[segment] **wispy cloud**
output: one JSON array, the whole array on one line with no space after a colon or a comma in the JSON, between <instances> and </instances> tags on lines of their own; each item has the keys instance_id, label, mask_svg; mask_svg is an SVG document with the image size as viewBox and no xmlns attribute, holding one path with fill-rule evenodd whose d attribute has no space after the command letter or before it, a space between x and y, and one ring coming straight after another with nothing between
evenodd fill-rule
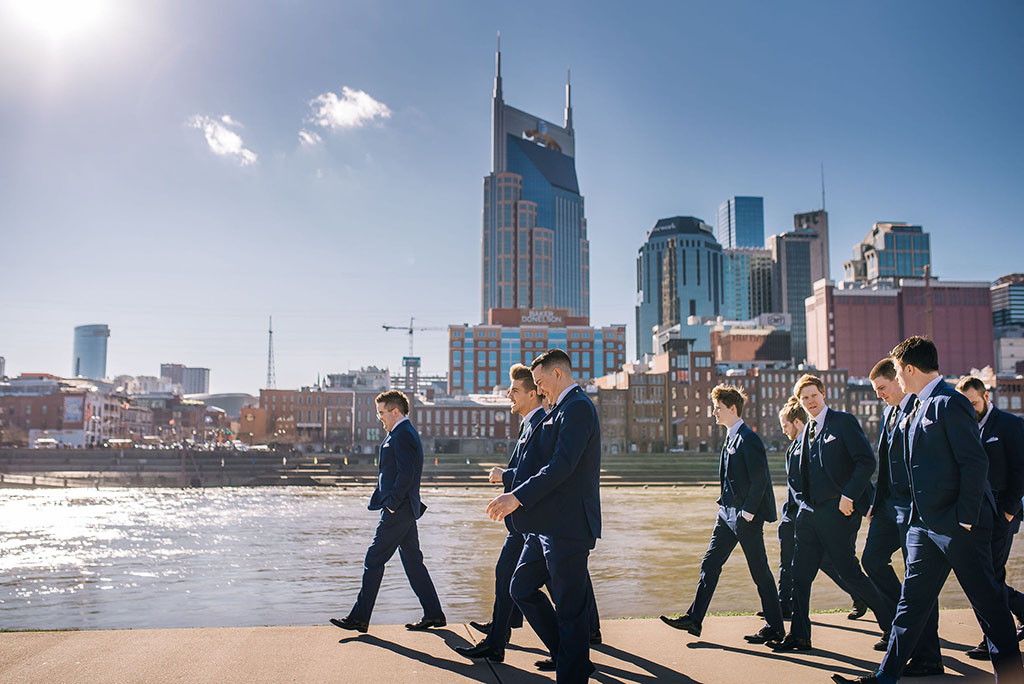
<instances>
[{"instance_id":1,"label":"wispy cloud","mask_svg":"<svg viewBox=\"0 0 1024 684\"><path fill-rule=\"evenodd\" d=\"M189 119L188 124L189 126L203 131L207 143L210 149L214 154L235 159L242 167L257 163L257 154L245 147L242 138L235 132L229 129L228 126L239 128L243 126L226 114L217 119L204 115L197 114Z\"/></svg>"},{"instance_id":2,"label":"wispy cloud","mask_svg":"<svg viewBox=\"0 0 1024 684\"><path fill-rule=\"evenodd\" d=\"M298 133L298 135L300 142L303 146L314 146L319 145L322 141L321 136L315 132L304 129L301 129Z\"/></svg>"},{"instance_id":3,"label":"wispy cloud","mask_svg":"<svg viewBox=\"0 0 1024 684\"><path fill-rule=\"evenodd\" d=\"M391 109L386 105L376 100L364 91L354 89L344 86L340 97L332 92L323 93L309 102L314 112L308 121L327 128L338 129L362 127L375 119L387 119L391 117Z\"/></svg>"}]
</instances>

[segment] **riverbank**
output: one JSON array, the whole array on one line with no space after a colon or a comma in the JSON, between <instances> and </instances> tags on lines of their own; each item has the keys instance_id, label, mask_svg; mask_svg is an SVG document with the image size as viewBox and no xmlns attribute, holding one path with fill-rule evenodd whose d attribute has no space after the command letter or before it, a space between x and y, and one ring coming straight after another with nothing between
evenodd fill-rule
<instances>
[{"instance_id":1,"label":"riverbank","mask_svg":"<svg viewBox=\"0 0 1024 684\"><path fill-rule=\"evenodd\" d=\"M480 636L465 624L452 624L428 633L412 633L399 626L372 626L363 636L328 626L0 633L0 682L25 684L59 682L66 684L145 682L248 684L267 682L371 682L381 684L472 682L512 684L554 681L551 673L539 673L532 664L547 655L530 628L516 630L504 663L471 662L455 654L450 647L473 644ZM855 675L874 668L882 656L870 647L878 639L878 626L868 619L849 621L843 613L813 615L815 649L807 653L775 654L765 647L747 644L741 637L759 629L761 619L751 616L708 617L700 640L668 627L656 619L609 620L602 625L604 644L591 650L596 669L595 682L674 682L706 684L748 682L761 684L826 683L833 672ZM991 665L967 659L963 652L978 642L980 631L971 610L941 610L940 631L947 674L958 675L957 682L992 682ZM925 684L951 680L935 677L914 680Z\"/></svg>"}]
</instances>

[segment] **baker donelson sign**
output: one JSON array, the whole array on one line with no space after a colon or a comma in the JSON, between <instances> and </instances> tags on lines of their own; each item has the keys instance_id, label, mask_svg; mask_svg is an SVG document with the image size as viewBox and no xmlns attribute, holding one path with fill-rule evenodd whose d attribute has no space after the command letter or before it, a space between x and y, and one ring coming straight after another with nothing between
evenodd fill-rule
<instances>
[{"instance_id":1,"label":"baker donelson sign","mask_svg":"<svg viewBox=\"0 0 1024 684\"><path fill-rule=\"evenodd\" d=\"M562 322L562 317L557 315L552 310L529 310L529 312L521 316L521 323L526 324L540 323L553 324Z\"/></svg>"}]
</instances>

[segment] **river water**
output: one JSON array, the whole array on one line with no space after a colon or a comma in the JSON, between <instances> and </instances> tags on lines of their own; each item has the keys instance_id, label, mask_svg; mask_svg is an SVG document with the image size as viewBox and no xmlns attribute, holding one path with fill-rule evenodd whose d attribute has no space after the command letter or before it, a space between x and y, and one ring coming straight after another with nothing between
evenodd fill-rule
<instances>
[{"instance_id":1,"label":"river water","mask_svg":"<svg viewBox=\"0 0 1024 684\"><path fill-rule=\"evenodd\" d=\"M379 515L366 510L369 488L284 488L0 490L0 629L149 628L319 624L348 613L358 590L363 557ZM654 616L685 611L691 599L715 515L716 487L640 488L602 488L604 536L591 556L591 571L602 618ZM424 488L422 496L430 508L419 524L420 542L449 621L488 620L493 593L493 565L505 533L504 524L489 521L482 512L493 491L480 488ZM416 620L421 612L396 555L387 568L372 620L379 625ZM724 569L711 612L759 610L758 598L739 548ZM850 601L823 574L815 584L812 602L814 609L846 608ZM949 581L940 600L943 607L967 607L967 602L955 580ZM1024 586L1024 553L1018 548L1011 556L1008 578ZM775 524L765 527L770 564L777 568L778 550ZM780 504L785 491L775 489ZM862 526L860 549L868 526Z\"/></svg>"}]
</instances>

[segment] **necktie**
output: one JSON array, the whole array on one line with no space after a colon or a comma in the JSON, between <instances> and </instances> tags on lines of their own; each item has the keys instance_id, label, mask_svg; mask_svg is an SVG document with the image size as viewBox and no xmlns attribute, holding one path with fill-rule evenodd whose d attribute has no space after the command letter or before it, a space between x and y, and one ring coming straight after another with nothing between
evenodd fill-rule
<instances>
[{"instance_id":1,"label":"necktie","mask_svg":"<svg viewBox=\"0 0 1024 684\"><path fill-rule=\"evenodd\" d=\"M921 402L919 398L915 398L912 410L908 416L906 424L906 428L904 433L905 447L905 457L909 460L912 442L912 437L913 423L918 412L921 406Z\"/></svg>"},{"instance_id":2,"label":"necktie","mask_svg":"<svg viewBox=\"0 0 1024 684\"><path fill-rule=\"evenodd\" d=\"M812 444L815 439L816 433L816 420L812 418L808 425L808 442Z\"/></svg>"},{"instance_id":3,"label":"necktie","mask_svg":"<svg viewBox=\"0 0 1024 684\"><path fill-rule=\"evenodd\" d=\"M887 421L886 432L887 434L891 434L894 428L897 421L897 417L900 411L899 407L896 406L891 410L888 422Z\"/></svg>"}]
</instances>

